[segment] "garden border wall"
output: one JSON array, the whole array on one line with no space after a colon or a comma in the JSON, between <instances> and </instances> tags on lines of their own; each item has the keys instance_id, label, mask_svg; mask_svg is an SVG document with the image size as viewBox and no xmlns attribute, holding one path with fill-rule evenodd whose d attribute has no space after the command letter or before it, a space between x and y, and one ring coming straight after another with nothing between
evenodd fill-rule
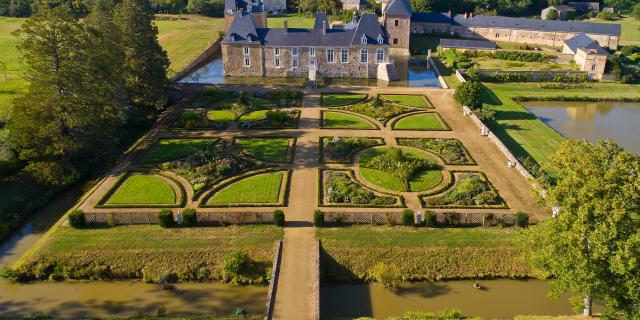
<instances>
[{"instance_id":1,"label":"garden border wall","mask_svg":"<svg viewBox=\"0 0 640 320\"><path fill-rule=\"evenodd\" d=\"M276 251L275 258L273 263L271 275L271 279L268 290L266 308L264 316L264 320L270 320L273 316L273 312L277 290L277 283L279 278L279 274L280 264L282 254L283 240L278 240L276 247Z\"/></svg>"},{"instance_id":2,"label":"garden border wall","mask_svg":"<svg viewBox=\"0 0 640 320\"><path fill-rule=\"evenodd\" d=\"M273 224L273 212L248 212L244 211L214 212L203 212L197 211L197 222L198 226L217 226L249 224ZM85 221L87 224L102 225L146 225L158 224L158 212L131 211L127 212L121 211L91 211L85 213ZM176 219L176 210L172 210L173 214Z\"/></svg>"},{"instance_id":3,"label":"garden border wall","mask_svg":"<svg viewBox=\"0 0 640 320\"><path fill-rule=\"evenodd\" d=\"M443 89L449 89L449 88L441 75L441 74L436 65L433 61L433 59L430 55L427 59L428 64L431 66L435 73L439 82Z\"/></svg>"},{"instance_id":4,"label":"garden border wall","mask_svg":"<svg viewBox=\"0 0 640 320\"><path fill-rule=\"evenodd\" d=\"M199 66L221 50L221 45L220 43L222 39L218 38L206 49L199 55L190 63L180 71L175 74L171 79L171 82L176 82L180 80L186 76L190 72L195 68Z\"/></svg>"}]
</instances>

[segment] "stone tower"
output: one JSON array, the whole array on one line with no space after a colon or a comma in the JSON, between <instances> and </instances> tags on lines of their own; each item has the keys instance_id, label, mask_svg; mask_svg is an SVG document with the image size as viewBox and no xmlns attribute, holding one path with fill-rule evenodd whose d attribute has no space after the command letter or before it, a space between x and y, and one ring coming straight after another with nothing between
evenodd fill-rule
<instances>
[{"instance_id":1,"label":"stone tower","mask_svg":"<svg viewBox=\"0 0 640 320\"><path fill-rule=\"evenodd\" d=\"M410 43L411 23L412 10L406 0L392 0L387 4L384 2L390 0L382 0L383 22L388 36L390 47L390 53L394 55L410 55L409 48Z\"/></svg>"}]
</instances>

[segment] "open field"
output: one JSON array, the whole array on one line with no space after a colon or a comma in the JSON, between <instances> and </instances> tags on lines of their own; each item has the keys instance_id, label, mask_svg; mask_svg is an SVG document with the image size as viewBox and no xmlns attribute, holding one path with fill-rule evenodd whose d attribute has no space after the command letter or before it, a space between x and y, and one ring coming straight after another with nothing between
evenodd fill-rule
<instances>
[{"instance_id":1,"label":"open field","mask_svg":"<svg viewBox=\"0 0 640 320\"><path fill-rule=\"evenodd\" d=\"M268 17L268 28L283 28L283 24L285 20L288 22L288 28L313 28L313 25L316 18L312 15L304 15L288 14L277 16L272 16Z\"/></svg>"},{"instance_id":2,"label":"open field","mask_svg":"<svg viewBox=\"0 0 640 320\"><path fill-rule=\"evenodd\" d=\"M623 16L623 18L618 20L610 21L602 21L595 19L589 22L607 23L611 23L620 24L622 29L622 33L620 39L620 45L640 45L640 21L635 19L630 16Z\"/></svg>"},{"instance_id":3,"label":"open field","mask_svg":"<svg viewBox=\"0 0 640 320\"><path fill-rule=\"evenodd\" d=\"M244 250L254 262L252 267L256 282L263 282L268 274L273 256L274 242L282 238L282 230L274 226L266 225L257 225L208 228L183 228L165 229L158 226L137 225L106 228L80 230L67 227L56 227L42 237L30 251L17 262L16 268L26 276L45 279L54 274L60 275L61 269L46 269L52 260L65 270L64 277L86 279L140 279L157 280L159 276L167 273L175 275L179 279L187 281L221 279L220 268L223 256L234 250Z\"/></svg>"},{"instance_id":4,"label":"open field","mask_svg":"<svg viewBox=\"0 0 640 320\"><path fill-rule=\"evenodd\" d=\"M332 259L323 259L322 263L327 281L346 281L369 280L369 269L380 261L389 264L396 264L405 280L439 280L468 278L472 279L498 277L526 277L532 275L529 266L519 258L520 253L514 244L517 229L490 229L484 228L462 229L446 229L359 226L340 228L317 228L316 235L322 242L322 247Z\"/></svg>"},{"instance_id":5,"label":"open field","mask_svg":"<svg viewBox=\"0 0 640 320\"><path fill-rule=\"evenodd\" d=\"M278 171L255 175L239 180L224 188L218 191L209 199L208 204L226 204L249 203L258 203L275 204L279 202L281 184L283 183L286 172L282 171Z\"/></svg>"},{"instance_id":6,"label":"open field","mask_svg":"<svg viewBox=\"0 0 640 320\"><path fill-rule=\"evenodd\" d=\"M13 98L17 95L26 91L28 84L20 75L21 67L19 61L19 55L15 46L17 41L11 33L15 30L19 28L24 19L20 18L0 17L0 62L6 64L6 75L0 71L0 122L8 119Z\"/></svg>"},{"instance_id":7,"label":"open field","mask_svg":"<svg viewBox=\"0 0 640 320\"><path fill-rule=\"evenodd\" d=\"M172 187L159 177L150 175L134 174L128 177L118 188L114 194L107 200L106 204L115 204L119 205L126 204L173 204L176 200L176 196Z\"/></svg>"}]
</instances>

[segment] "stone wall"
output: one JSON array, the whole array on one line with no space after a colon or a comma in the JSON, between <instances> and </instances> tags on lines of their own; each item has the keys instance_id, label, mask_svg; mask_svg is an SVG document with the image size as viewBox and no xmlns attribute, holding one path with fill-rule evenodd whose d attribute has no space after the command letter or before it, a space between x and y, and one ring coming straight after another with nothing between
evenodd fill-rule
<instances>
[{"instance_id":1,"label":"stone wall","mask_svg":"<svg viewBox=\"0 0 640 320\"><path fill-rule=\"evenodd\" d=\"M275 47L268 46L264 47L265 67L265 77L304 77L308 76L308 63L309 65L308 56L309 48L298 47L298 56L292 56L292 47L280 47L280 56L275 56ZM292 61L294 59L298 59L298 67L294 68ZM276 68L275 63L276 58L279 58L280 62L280 66Z\"/></svg>"},{"instance_id":2,"label":"stone wall","mask_svg":"<svg viewBox=\"0 0 640 320\"><path fill-rule=\"evenodd\" d=\"M583 50L578 49L575 55L574 60L579 67L581 71L587 72L592 78L600 80L605 72L605 68L607 61L607 55L589 54ZM596 65L594 70L593 65Z\"/></svg>"},{"instance_id":3,"label":"stone wall","mask_svg":"<svg viewBox=\"0 0 640 320\"><path fill-rule=\"evenodd\" d=\"M387 32L388 39L391 50L391 54L398 55L409 55L410 34L411 30L411 23L410 18L405 17L393 16L385 16L385 28ZM394 42L397 38L397 44L394 44ZM396 27L396 21L398 25Z\"/></svg>"},{"instance_id":4,"label":"stone wall","mask_svg":"<svg viewBox=\"0 0 640 320\"><path fill-rule=\"evenodd\" d=\"M263 60L263 56L260 44L222 44L221 49L225 76L250 76L259 77L263 76L264 71ZM250 48L248 56L250 60L250 67L244 67L244 46L248 46Z\"/></svg>"}]
</instances>

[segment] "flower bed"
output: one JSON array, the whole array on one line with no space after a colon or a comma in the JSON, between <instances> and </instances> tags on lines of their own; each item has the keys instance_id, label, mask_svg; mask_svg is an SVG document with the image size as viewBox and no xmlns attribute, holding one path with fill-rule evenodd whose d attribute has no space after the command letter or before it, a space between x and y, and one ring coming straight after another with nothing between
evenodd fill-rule
<instances>
[{"instance_id":1,"label":"flower bed","mask_svg":"<svg viewBox=\"0 0 640 320\"><path fill-rule=\"evenodd\" d=\"M462 143L458 139L452 138L396 138L397 144L403 146L407 146L431 152L443 159L445 164L466 165L475 165L476 163Z\"/></svg>"},{"instance_id":2,"label":"flower bed","mask_svg":"<svg viewBox=\"0 0 640 320\"><path fill-rule=\"evenodd\" d=\"M420 198L424 207L429 208L509 208L497 191L482 172L472 171L455 171L453 174L453 182L451 187L441 193L428 195Z\"/></svg>"},{"instance_id":3,"label":"flower bed","mask_svg":"<svg viewBox=\"0 0 640 320\"><path fill-rule=\"evenodd\" d=\"M328 207L379 207L383 208L394 207L404 207L404 202L402 197L390 195L379 192L375 192L363 186L356 181L352 170L337 170L331 169L326 170L320 169L319 180L319 206Z\"/></svg>"},{"instance_id":4,"label":"flower bed","mask_svg":"<svg viewBox=\"0 0 640 320\"><path fill-rule=\"evenodd\" d=\"M384 144L383 139L379 138L357 137L320 137L320 161L327 163L349 163L353 162L353 155L358 151L370 147Z\"/></svg>"}]
</instances>

